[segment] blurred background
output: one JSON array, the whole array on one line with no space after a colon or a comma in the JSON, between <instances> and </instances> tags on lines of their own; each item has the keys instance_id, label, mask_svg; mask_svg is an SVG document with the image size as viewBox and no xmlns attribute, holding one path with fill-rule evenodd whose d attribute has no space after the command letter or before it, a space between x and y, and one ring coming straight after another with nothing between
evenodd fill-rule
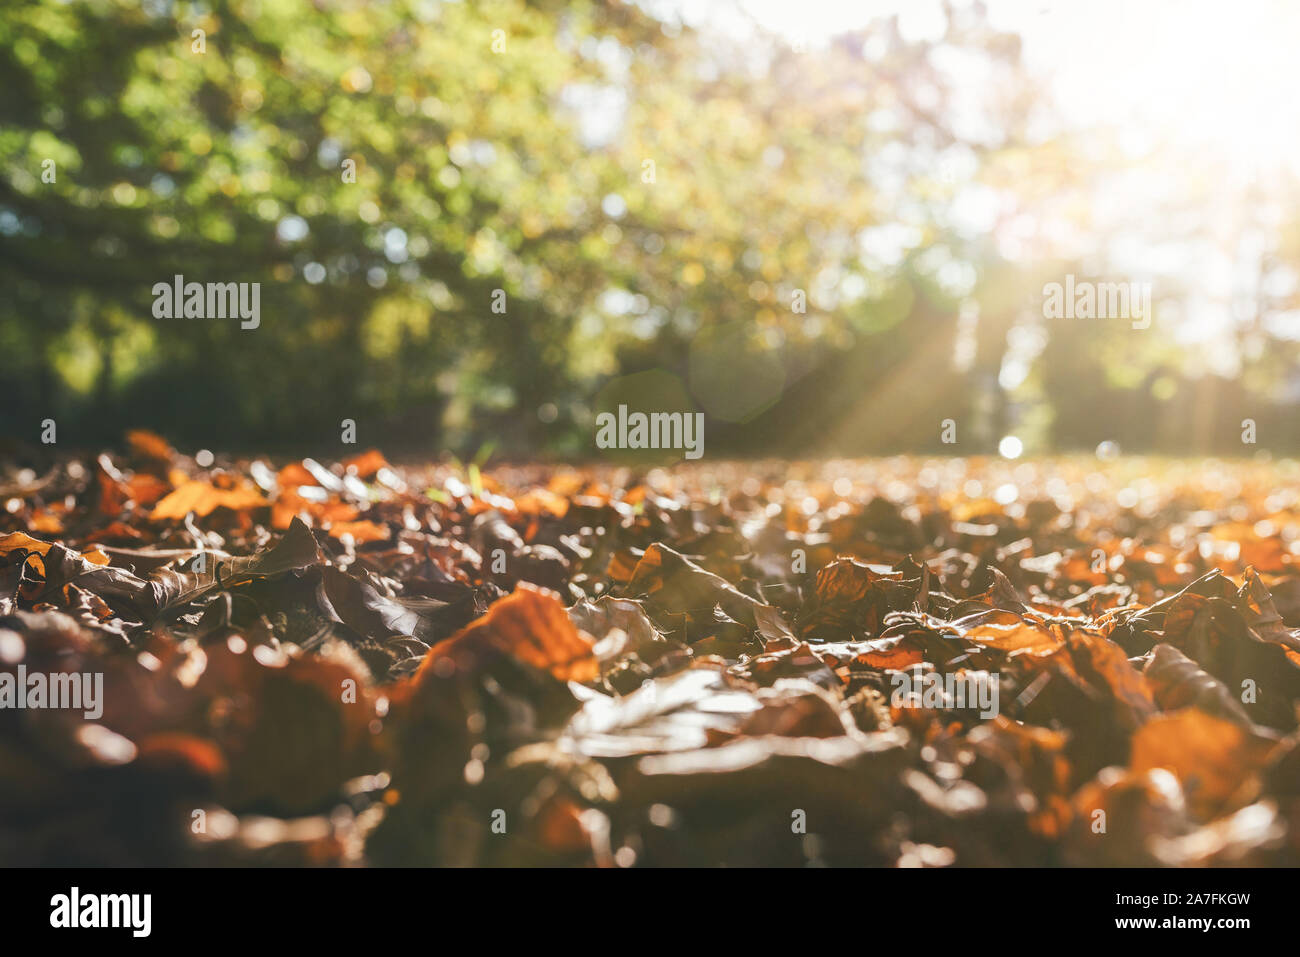
<instances>
[{"instance_id":1,"label":"blurred background","mask_svg":"<svg viewBox=\"0 0 1300 957\"><path fill-rule=\"evenodd\" d=\"M35 444L44 418L58 421L60 443L116 442L125 428L150 427L177 441L241 450L334 449L343 419L356 420L359 443L413 456L493 448L503 457L596 458L594 416L621 403L705 412L708 455L862 455L912 451L1115 451L1178 454L1292 454L1300 445L1300 103L1299 8L1283 2L833 2L784 0L491 2L5 0L0 34L0 437ZM179 274L194 282L261 282L261 327L243 331L236 320L154 319L152 287ZM1044 284L1076 280L1150 283L1153 320L1045 318ZM1242 444L1242 420L1257 423L1258 444ZM941 443L944 419L956 424L956 443Z\"/></svg>"}]
</instances>

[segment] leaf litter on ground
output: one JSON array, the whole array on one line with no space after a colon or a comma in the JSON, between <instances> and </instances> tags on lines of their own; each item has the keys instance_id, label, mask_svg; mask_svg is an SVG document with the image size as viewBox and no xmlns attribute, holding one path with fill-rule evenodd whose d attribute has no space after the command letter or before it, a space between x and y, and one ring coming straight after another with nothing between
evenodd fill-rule
<instances>
[{"instance_id":1,"label":"leaf litter on ground","mask_svg":"<svg viewBox=\"0 0 1300 957\"><path fill-rule=\"evenodd\" d=\"M1023 463L963 459L729 463L658 468L391 464L375 449L336 462L219 459L205 469L157 436L137 430L120 453L0 468L0 857L5 864L572 865L1294 865L1300 861L1300 487L1289 464L1052 460ZM102 675L102 715L71 708L15 708L19 675ZM951 693L965 684L997 692L991 711ZM935 693L900 697L906 679Z\"/></svg>"}]
</instances>

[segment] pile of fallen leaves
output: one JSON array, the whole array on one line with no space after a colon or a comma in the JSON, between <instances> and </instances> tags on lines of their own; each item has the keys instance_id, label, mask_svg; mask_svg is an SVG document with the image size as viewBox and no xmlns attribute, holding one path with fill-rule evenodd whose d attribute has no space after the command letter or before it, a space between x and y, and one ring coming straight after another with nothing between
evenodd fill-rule
<instances>
[{"instance_id":1,"label":"pile of fallen leaves","mask_svg":"<svg viewBox=\"0 0 1300 957\"><path fill-rule=\"evenodd\" d=\"M394 467L374 450L338 463L217 460L205 469L155 435L134 432L123 455L0 466L0 672L102 674L102 717L71 709L0 709L0 862L120 864L771 865L1200 865L1300 863L1300 482L1289 464L1060 460L1032 463L962 460L742 464L641 469ZM899 672L997 682L997 715L943 693L920 703L893 695Z\"/></svg>"}]
</instances>

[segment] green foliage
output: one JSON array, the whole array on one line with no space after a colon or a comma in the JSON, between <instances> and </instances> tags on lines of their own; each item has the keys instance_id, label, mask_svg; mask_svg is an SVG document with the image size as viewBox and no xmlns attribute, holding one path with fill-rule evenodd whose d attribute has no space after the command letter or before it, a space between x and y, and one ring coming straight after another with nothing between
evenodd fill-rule
<instances>
[{"instance_id":1,"label":"green foliage","mask_svg":"<svg viewBox=\"0 0 1300 957\"><path fill-rule=\"evenodd\" d=\"M987 235L951 221L956 191L975 185L1030 202L1061 187L1060 142L1030 144L1025 132L1039 97L1025 86L1016 37L992 30L977 6L952 15L942 51L985 75L973 108L960 71L938 69L937 44L904 42L890 20L807 54L772 37L737 42L658 19L636 3L240 0L213 3L39 0L7 5L0 32L0 340L5 434L22 434L44 415L70 415L84 437L148 424L174 435L235 444L332 442L342 417L362 422L361 442L474 449L491 437L507 449L580 450L607 381L655 368L690 383L693 399L722 420L804 438L792 415L862 414L831 379L850 372L858 388L921 358L952 379L914 417L961 415L1000 366L1011 307L984 311L974 367L951 371L960 303L1016 298L991 284L1011 274ZM232 321L153 318L151 288L179 274L194 282L261 282L262 325L248 332ZM971 132L971 108L996 118L995 128ZM910 441L902 432L878 434L882 442Z\"/></svg>"}]
</instances>

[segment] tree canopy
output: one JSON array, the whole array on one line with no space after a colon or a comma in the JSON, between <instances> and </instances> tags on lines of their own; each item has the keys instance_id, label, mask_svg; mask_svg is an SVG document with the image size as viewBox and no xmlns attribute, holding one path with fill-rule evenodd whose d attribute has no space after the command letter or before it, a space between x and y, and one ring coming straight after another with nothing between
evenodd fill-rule
<instances>
[{"instance_id":1,"label":"tree canopy","mask_svg":"<svg viewBox=\"0 0 1300 957\"><path fill-rule=\"evenodd\" d=\"M863 452L936 447L942 418L970 420L983 450L1017 420L1057 446L1098 442L1096 408L1149 410L1149 418L1128 417L1126 443L1158 447L1162 410L1201 394L1185 356L1169 340L1080 324L1043 327L1039 305L1044 277L1107 268L1026 235L1034 256L1008 252L1007 226L1076 214L1115 158L1080 153L1063 132L1041 133L1050 105L1025 72L1017 36L993 28L979 5L949 9L946 33L936 41L906 40L889 18L811 51L763 33L741 40L684 25L669 6L612 2L308 2L284 0L11 4L0 26L0 248L3 432L31 437L44 416L66 421L89 442L140 424L208 444L334 442L342 419L358 421L368 442L475 448L489 439L520 450L590 455L593 417L627 389L704 411L724 446L739 451ZM260 282L263 321L254 331L226 321L154 318L150 289L179 275L200 282ZM1248 404L1266 419L1296 353L1260 320L1239 327L1249 373L1218 392L1227 415ZM1281 260L1297 257L1294 239L1274 245ZM1272 236L1294 235L1293 224L1273 224Z\"/></svg>"}]
</instances>

